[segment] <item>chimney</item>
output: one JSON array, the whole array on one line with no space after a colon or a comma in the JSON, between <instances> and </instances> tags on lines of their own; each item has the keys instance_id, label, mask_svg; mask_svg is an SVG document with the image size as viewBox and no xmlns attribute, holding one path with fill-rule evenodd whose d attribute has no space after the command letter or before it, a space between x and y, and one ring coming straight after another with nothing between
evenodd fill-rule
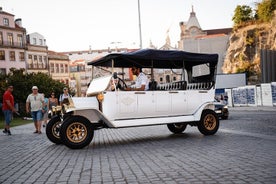
<instances>
[{"instance_id":1,"label":"chimney","mask_svg":"<svg viewBox=\"0 0 276 184\"><path fill-rule=\"evenodd\" d=\"M19 18L15 20L15 24L16 24L20 27L22 28L22 20L23 19Z\"/></svg>"}]
</instances>

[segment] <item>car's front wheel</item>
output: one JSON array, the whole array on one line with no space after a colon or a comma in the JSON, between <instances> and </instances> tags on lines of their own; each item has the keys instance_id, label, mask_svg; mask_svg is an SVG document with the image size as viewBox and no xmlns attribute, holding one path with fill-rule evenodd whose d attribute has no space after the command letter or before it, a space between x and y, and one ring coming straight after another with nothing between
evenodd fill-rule
<instances>
[{"instance_id":1,"label":"car's front wheel","mask_svg":"<svg viewBox=\"0 0 276 184\"><path fill-rule=\"evenodd\" d=\"M198 124L198 129L202 134L207 135L212 135L216 133L219 127L219 120L218 116L213 110L207 109L202 112L201 118Z\"/></svg>"},{"instance_id":2,"label":"car's front wheel","mask_svg":"<svg viewBox=\"0 0 276 184\"><path fill-rule=\"evenodd\" d=\"M61 144L62 142L60 138L60 132L61 122L61 118L60 116L56 116L54 117L47 123L46 130L46 134L49 140L54 143L57 144Z\"/></svg>"},{"instance_id":3,"label":"car's front wheel","mask_svg":"<svg viewBox=\"0 0 276 184\"><path fill-rule=\"evenodd\" d=\"M178 134L176 133L181 133L186 129L187 125L188 124L180 123L175 123L173 124L167 124L168 129L172 132Z\"/></svg>"},{"instance_id":4,"label":"car's front wheel","mask_svg":"<svg viewBox=\"0 0 276 184\"><path fill-rule=\"evenodd\" d=\"M72 116L64 121L61 127L60 134L61 139L63 143L63 144L72 149L80 149L84 147L89 145L93 138L94 134L93 126L92 125L89 120L84 117L80 116Z\"/></svg>"}]
</instances>

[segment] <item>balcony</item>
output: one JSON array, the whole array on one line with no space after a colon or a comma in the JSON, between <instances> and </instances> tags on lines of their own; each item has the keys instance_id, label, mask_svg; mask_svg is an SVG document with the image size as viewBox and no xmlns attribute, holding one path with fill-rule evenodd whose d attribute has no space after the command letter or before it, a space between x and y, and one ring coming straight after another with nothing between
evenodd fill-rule
<instances>
[{"instance_id":1,"label":"balcony","mask_svg":"<svg viewBox=\"0 0 276 184\"><path fill-rule=\"evenodd\" d=\"M3 41L1 42L0 43L0 48L6 47L11 48L27 49L26 48L26 44L24 43L18 42L14 42L12 43L7 41Z\"/></svg>"}]
</instances>

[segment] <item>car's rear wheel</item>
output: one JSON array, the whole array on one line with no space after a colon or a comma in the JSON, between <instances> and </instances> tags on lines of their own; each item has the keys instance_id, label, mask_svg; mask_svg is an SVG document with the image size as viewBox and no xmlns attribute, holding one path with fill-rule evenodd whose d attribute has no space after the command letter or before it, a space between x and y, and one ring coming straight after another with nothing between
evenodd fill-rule
<instances>
[{"instance_id":1,"label":"car's rear wheel","mask_svg":"<svg viewBox=\"0 0 276 184\"><path fill-rule=\"evenodd\" d=\"M168 129L172 132L178 134L176 133L181 133L186 129L187 125L188 124L182 123L175 123L173 124L167 124Z\"/></svg>"},{"instance_id":2,"label":"car's rear wheel","mask_svg":"<svg viewBox=\"0 0 276 184\"><path fill-rule=\"evenodd\" d=\"M219 127L219 120L218 116L213 110L207 109L202 112L201 118L198 124L198 129L202 134L207 135L212 135L216 133Z\"/></svg>"},{"instance_id":3,"label":"car's rear wheel","mask_svg":"<svg viewBox=\"0 0 276 184\"><path fill-rule=\"evenodd\" d=\"M63 143L64 144L68 147L72 149L80 149L84 147L89 145L93 138L94 134L93 126L92 125L89 120L84 117L80 116L72 116L62 123L61 129L60 132L60 136Z\"/></svg>"}]
</instances>

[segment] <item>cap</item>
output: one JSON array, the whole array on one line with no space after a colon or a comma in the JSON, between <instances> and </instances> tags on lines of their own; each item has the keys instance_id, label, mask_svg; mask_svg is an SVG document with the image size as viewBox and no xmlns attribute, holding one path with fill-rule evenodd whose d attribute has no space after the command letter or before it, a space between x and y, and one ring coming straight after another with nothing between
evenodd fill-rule
<instances>
[{"instance_id":1,"label":"cap","mask_svg":"<svg viewBox=\"0 0 276 184\"><path fill-rule=\"evenodd\" d=\"M63 90L66 90L67 88L68 87L64 87Z\"/></svg>"},{"instance_id":2,"label":"cap","mask_svg":"<svg viewBox=\"0 0 276 184\"><path fill-rule=\"evenodd\" d=\"M32 90L37 89L39 88L37 86L33 86L32 89Z\"/></svg>"}]
</instances>

